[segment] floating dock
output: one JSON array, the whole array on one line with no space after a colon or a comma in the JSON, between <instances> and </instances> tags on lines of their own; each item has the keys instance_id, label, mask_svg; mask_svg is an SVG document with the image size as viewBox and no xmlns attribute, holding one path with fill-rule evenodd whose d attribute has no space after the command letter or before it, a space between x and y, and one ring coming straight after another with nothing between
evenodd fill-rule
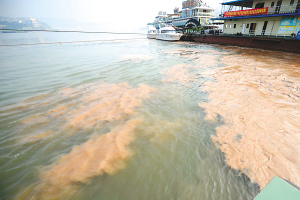
<instances>
[{"instance_id":1,"label":"floating dock","mask_svg":"<svg viewBox=\"0 0 300 200\"><path fill-rule=\"evenodd\" d=\"M244 36L222 35L199 34L197 34L197 33L195 34L184 34L181 38L182 41L191 41L195 42L208 43L225 45L229 45L245 47L265 49L270 50L274 50L291 52L300 53L300 40L299 40L292 38L267 37L249 36Z\"/></svg>"}]
</instances>

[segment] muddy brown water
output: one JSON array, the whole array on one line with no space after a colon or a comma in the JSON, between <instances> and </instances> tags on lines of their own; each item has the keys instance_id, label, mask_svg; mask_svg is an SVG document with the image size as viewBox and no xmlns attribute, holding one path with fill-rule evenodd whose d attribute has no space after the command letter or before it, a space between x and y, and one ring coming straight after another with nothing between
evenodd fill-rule
<instances>
[{"instance_id":1,"label":"muddy brown water","mask_svg":"<svg viewBox=\"0 0 300 200\"><path fill-rule=\"evenodd\" d=\"M0 194L5 199L253 199L274 175L287 179L300 186L300 163L299 158L300 148L300 105L300 67L298 54L232 47L181 42L170 42L142 39L135 39L126 41L89 44L77 44L23 47L9 47L1 48L1 109L0 118L1 168ZM28 40L34 40L36 35L25 35ZM57 37L49 33L45 38ZM2 42L6 43L7 38L1 38Z\"/></svg>"}]
</instances>

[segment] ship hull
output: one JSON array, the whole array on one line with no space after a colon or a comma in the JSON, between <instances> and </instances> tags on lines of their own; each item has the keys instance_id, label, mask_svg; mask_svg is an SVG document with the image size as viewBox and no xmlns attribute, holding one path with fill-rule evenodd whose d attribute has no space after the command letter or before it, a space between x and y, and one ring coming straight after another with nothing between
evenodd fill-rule
<instances>
[{"instance_id":1,"label":"ship hull","mask_svg":"<svg viewBox=\"0 0 300 200\"><path fill-rule=\"evenodd\" d=\"M181 39L183 41L191 41L195 42L208 43L226 45L231 45L245 47L256 48L272 50L285 51L291 52L300 53L300 40L293 39L287 38L256 37L248 36L240 36L218 35L202 35L198 34L190 35L186 34L188 35L183 35Z\"/></svg>"},{"instance_id":2,"label":"ship hull","mask_svg":"<svg viewBox=\"0 0 300 200\"><path fill-rule=\"evenodd\" d=\"M153 34L147 34L147 38L152 39L156 39L156 34L155 33Z\"/></svg>"},{"instance_id":3,"label":"ship hull","mask_svg":"<svg viewBox=\"0 0 300 200\"><path fill-rule=\"evenodd\" d=\"M183 34L156 34L156 39L160 40L171 41L179 41L182 35Z\"/></svg>"}]
</instances>

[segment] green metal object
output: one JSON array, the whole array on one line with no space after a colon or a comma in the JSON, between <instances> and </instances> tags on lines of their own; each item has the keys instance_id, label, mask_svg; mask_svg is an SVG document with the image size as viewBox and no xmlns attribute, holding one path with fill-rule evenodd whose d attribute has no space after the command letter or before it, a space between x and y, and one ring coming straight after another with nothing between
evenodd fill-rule
<instances>
[{"instance_id":1,"label":"green metal object","mask_svg":"<svg viewBox=\"0 0 300 200\"><path fill-rule=\"evenodd\" d=\"M255 198L254 200L300 200L300 192L298 187L292 183L289 183L289 182L285 180L275 176L263 189Z\"/></svg>"}]
</instances>

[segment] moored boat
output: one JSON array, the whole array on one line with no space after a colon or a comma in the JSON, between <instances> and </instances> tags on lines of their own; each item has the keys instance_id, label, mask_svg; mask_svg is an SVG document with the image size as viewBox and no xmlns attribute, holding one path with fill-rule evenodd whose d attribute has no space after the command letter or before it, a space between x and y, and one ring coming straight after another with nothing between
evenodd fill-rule
<instances>
[{"instance_id":1,"label":"moored boat","mask_svg":"<svg viewBox=\"0 0 300 200\"><path fill-rule=\"evenodd\" d=\"M178 7L175 7L173 14L167 14L167 12L161 12L160 10L153 23L156 29L160 29L160 25L166 26L170 26L174 28L178 31L179 30L184 33L197 32L201 31L205 33L220 27L215 24L213 24L211 19L214 15L214 9L210 7L205 3L201 0L186 0L182 2L182 10L180 11ZM162 38L160 35L158 38ZM218 22L221 23L223 22Z\"/></svg>"},{"instance_id":2,"label":"moored boat","mask_svg":"<svg viewBox=\"0 0 300 200\"><path fill-rule=\"evenodd\" d=\"M176 41L180 40L180 39L182 35L182 33L177 33L175 29L172 27L162 27L158 29L157 28L156 39L161 40L172 41Z\"/></svg>"},{"instance_id":3,"label":"moored boat","mask_svg":"<svg viewBox=\"0 0 300 200\"><path fill-rule=\"evenodd\" d=\"M148 28L147 38L152 39L156 39L156 30L153 24L154 23L149 23L147 24Z\"/></svg>"}]
</instances>

